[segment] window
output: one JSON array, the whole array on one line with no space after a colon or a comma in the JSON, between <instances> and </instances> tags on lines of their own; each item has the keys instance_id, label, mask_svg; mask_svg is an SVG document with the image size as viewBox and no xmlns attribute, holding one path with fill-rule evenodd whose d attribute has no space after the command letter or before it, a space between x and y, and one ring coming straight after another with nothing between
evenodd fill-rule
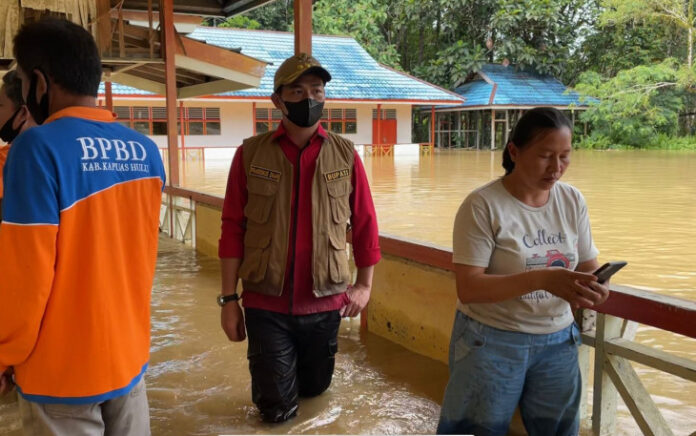
<instances>
[{"instance_id":1,"label":"window","mask_svg":"<svg viewBox=\"0 0 696 436\"><path fill-rule=\"evenodd\" d=\"M117 116L117 121L137 131L147 135L167 135L167 116L165 107L127 106L117 106L113 108ZM177 108L177 134L181 134L181 122L183 117L184 135L221 135L220 108L198 108Z\"/></svg>"},{"instance_id":2,"label":"window","mask_svg":"<svg viewBox=\"0 0 696 436\"><path fill-rule=\"evenodd\" d=\"M396 109L381 109L381 119L391 120L395 120L396 118ZM377 117L377 110L373 108L372 115L373 120L378 118Z\"/></svg>"},{"instance_id":3,"label":"window","mask_svg":"<svg viewBox=\"0 0 696 436\"><path fill-rule=\"evenodd\" d=\"M256 132L257 134L264 133L275 130L279 125L282 118L282 113L280 110L273 108L257 108L255 112L255 120Z\"/></svg>"},{"instance_id":4,"label":"window","mask_svg":"<svg viewBox=\"0 0 696 436\"><path fill-rule=\"evenodd\" d=\"M328 131L339 134L353 134L357 133L357 120L356 109L335 109L325 109L322 118L322 126Z\"/></svg>"}]
</instances>

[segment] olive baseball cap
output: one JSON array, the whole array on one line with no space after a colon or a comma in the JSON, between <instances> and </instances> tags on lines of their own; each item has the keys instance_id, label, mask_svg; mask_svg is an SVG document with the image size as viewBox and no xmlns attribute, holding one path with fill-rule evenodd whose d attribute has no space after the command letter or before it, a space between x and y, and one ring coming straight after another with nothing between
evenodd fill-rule
<instances>
[{"instance_id":1,"label":"olive baseball cap","mask_svg":"<svg viewBox=\"0 0 696 436\"><path fill-rule=\"evenodd\" d=\"M331 76L329 72L321 66L321 64L313 57L305 53L301 53L286 59L280 66L276 72L274 78L274 91L276 91L283 85L288 85L292 83L304 74L315 74L321 78L325 83L331 81Z\"/></svg>"}]
</instances>

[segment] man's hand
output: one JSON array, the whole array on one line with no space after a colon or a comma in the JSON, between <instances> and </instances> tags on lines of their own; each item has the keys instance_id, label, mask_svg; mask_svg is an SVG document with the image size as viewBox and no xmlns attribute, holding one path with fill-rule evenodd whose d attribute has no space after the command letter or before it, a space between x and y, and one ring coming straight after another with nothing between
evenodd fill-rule
<instances>
[{"instance_id":1,"label":"man's hand","mask_svg":"<svg viewBox=\"0 0 696 436\"><path fill-rule=\"evenodd\" d=\"M0 377L0 397L10 392L14 389L15 385L12 377L13 375L13 368L8 368Z\"/></svg>"},{"instance_id":2,"label":"man's hand","mask_svg":"<svg viewBox=\"0 0 696 436\"><path fill-rule=\"evenodd\" d=\"M243 312L237 301L230 301L221 308L221 323L223 331L225 332L229 340L235 342L240 342L245 340L246 336L244 318Z\"/></svg>"},{"instance_id":3,"label":"man's hand","mask_svg":"<svg viewBox=\"0 0 696 436\"><path fill-rule=\"evenodd\" d=\"M356 317L365 307L370 299L371 287L357 283L346 292L350 303L340 309L340 313L341 317Z\"/></svg>"}]
</instances>

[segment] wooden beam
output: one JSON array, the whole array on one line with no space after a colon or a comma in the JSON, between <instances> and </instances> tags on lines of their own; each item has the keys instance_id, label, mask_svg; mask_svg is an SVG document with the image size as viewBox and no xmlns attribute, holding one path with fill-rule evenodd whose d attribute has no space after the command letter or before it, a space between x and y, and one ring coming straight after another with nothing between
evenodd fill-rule
<instances>
[{"instance_id":1,"label":"wooden beam","mask_svg":"<svg viewBox=\"0 0 696 436\"><path fill-rule=\"evenodd\" d=\"M124 24L122 16L122 9L118 7L118 27L119 31L118 32L119 54L120 57L125 57L125 39Z\"/></svg>"},{"instance_id":2,"label":"wooden beam","mask_svg":"<svg viewBox=\"0 0 696 436\"><path fill-rule=\"evenodd\" d=\"M376 115L376 144L380 144L382 143L381 134L381 104L377 104Z\"/></svg>"},{"instance_id":3,"label":"wooden beam","mask_svg":"<svg viewBox=\"0 0 696 436\"><path fill-rule=\"evenodd\" d=\"M135 88L152 92L159 95L165 95L166 89L165 84L134 75L130 73L123 73L112 76L112 81Z\"/></svg>"},{"instance_id":4,"label":"wooden beam","mask_svg":"<svg viewBox=\"0 0 696 436\"><path fill-rule=\"evenodd\" d=\"M177 65L181 64L181 60L188 59L196 61L201 69L193 68L188 68L194 71L222 78L235 79L232 77L226 77L223 71L232 71L236 74L239 74L256 77L260 80L264 75L267 63L245 55L201 42L187 37L180 37L180 45L176 45ZM218 71L215 73L208 73L213 70Z\"/></svg>"},{"instance_id":5,"label":"wooden beam","mask_svg":"<svg viewBox=\"0 0 696 436\"><path fill-rule=\"evenodd\" d=\"M198 15L194 15L175 13L173 16L174 23L200 25L203 21L205 17ZM151 16L147 11L125 10L122 12L123 20L149 22ZM111 18L117 18L119 13L113 9L111 12ZM148 0L149 4L152 0Z\"/></svg>"},{"instance_id":6,"label":"wooden beam","mask_svg":"<svg viewBox=\"0 0 696 436\"><path fill-rule=\"evenodd\" d=\"M236 89L253 88L258 87L261 82L261 77L244 73L240 71L223 67L216 65L203 62L191 57L176 56L176 64L177 68L182 68L191 71L197 71L206 72L208 76L230 81L240 84Z\"/></svg>"},{"instance_id":7,"label":"wooden beam","mask_svg":"<svg viewBox=\"0 0 696 436\"><path fill-rule=\"evenodd\" d=\"M112 87L112 83L110 80L105 82L105 105L108 110L112 112L113 112L113 102Z\"/></svg>"},{"instance_id":8,"label":"wooden beam","mask_svg":"<svg viewBox=\"0 0 696 436\"><path fill-rule=\"evenodd\" d=\"M612 284L610 296L604 304L595 307L596 311L636 321L640 323L687 336L691 338L696 338L696 322L692 321L696 318L696 301L687 300L679 298Z\"/></svg>"},{"instance_id":9,"label":"wooden beam","mask_svg":"<svg viewBox=\"0 0 696 436\"><path fill-rule=\"evenodd\" d=\"M230 80L221 79L219 80L203 83L188 86L181 88L177 91L177 98L182 99L203 96L213 95L219 93L248 88L246 86Z\"/></svg>"},{"instance_id":10,"label":"wooden beam","mask_svg":"<svg viewBox=\"0 0 696 436\"><path fill-rule=\"evenodd\" d=\"M628 360L620 357L613 356L609 356L607 361L606 370L636 422L644 435L649 436L674 436L666 421L655 404Z\"/></svg>"},{"instance_id":11,"label":"wooden beam","mask_svg":"<svg viewBox=\"0 0 696 436\"><path fill-rule=\"evenodd\" d=\"M165 90L167 121L167 134L169 173L168 181L171 186L179 186L179 158L177 138L176 69L175 63L176 49L176 39L173 16L173 0L159 0L161 36L162 46L162 56L165 61Z\"/></svg>"},{"instance_id":12,"label":"wooden beam","mask_svg":"<svg viewBox=\"0 0 696 436\"><path fill-rule=\"evenodd\" d=\"M294 28L295 54L305 53L311 56L312 52L312 0L294 0L294 17L295 23Z\"/></svg>"},{"instance_id":13,"label":"wooden beam","mask_svg":"<svg viewBox=\"0 0 696 436\"><path fill-rule=\"evenodd\" d=\"M617 405L618 397L616 389L612 382L609 374L605 368L608 364L604 341L620 337L623 320L618 318L598 313L595 340L595 354L593 400L592 426L593 434L597 436L611 435L615 434Z\"/></svg>"},{"instance_id":14,"label":"wooden beam","mask_svg":"<svg viewBox=\"0 0 696 436\"><path fill-rule=\"evenodd\" d=\"M430 141L433 147L435 146L435 133L436 119L435 106L431 106L431 124Z\"/></svg>"},{"instance_id":15,"label":"wooden beam","mask_svg":"<svg viewBox=\"0 0 696 436\"><path fill-rule=\"evenodd\" d=\"M108 13L111 8L110 0L96 0L97 16L97 23L96 21L97 34L96 41L98 45L99 51L103 58L111 48L112 32L112 23Z\"/></svg>"},{"instance_id":16,"label":"wooden beam","mask_svg":"<svg viewBox=\"0 0 696 436\"><path fill-rule=\"evenodd\" d=\"M671 374L696 383L696 361L672 355L663 351L622 338L610 340L605 342L605 348L606 352Z\"/></svg>"},{"instance_id":17,"label":"wooden beam","mask_svg":"<svg viewBox=\"0 0 696 436\"><path fill-rule=\"evenodd\" d=\"M133 64L115 68L110 71L112 75L124 73L132 69L141 67L147 64L140 62Z\"/></svg>"}]
</instances>

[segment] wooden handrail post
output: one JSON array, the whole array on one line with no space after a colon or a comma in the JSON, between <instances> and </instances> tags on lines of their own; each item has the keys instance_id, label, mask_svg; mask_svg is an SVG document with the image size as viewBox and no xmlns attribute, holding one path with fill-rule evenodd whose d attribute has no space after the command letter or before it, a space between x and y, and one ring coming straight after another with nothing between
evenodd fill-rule
<instances>
[{"instance_id":1,"label":"wooden handrail post","mask_svg":"<svg viewBox=\"0 0 696 436\"><path fill-rule=\"evenodd\" d=\"M615 434L617 402L618 398L617 392L605 367L609 365L608 358L605 348L605 340L620 338L624 320L598 312L596 332L593 400L592 431L595 436L611 435Z\"/></svg>"}]
</instances>

